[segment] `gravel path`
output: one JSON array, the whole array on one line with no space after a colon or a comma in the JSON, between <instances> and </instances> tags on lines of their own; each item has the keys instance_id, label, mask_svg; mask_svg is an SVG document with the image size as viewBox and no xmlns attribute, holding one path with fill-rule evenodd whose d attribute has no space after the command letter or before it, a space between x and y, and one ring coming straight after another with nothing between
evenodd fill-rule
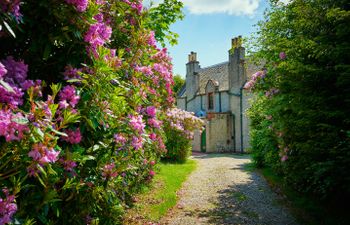
<instances>
[{"instance_id":1,"label":"gravel path","mask_svg":"<svg viewBox=\"0 0 350 225\"><path fill-rule=\"evenodd\" d=\"M198 161L198 169L190 175L179 194L180 198L178 205L171 210L161 222L161 224L178 225L207 224L226 225L224 224L245 225L297 225L295 219L289 214L288 210L279 204L280 197L271 191L265 180L257 174L246 169L246 165L250 162L249 156L241 156L225 154L212 154L206 155L195 155L193 158Z\"/></svg>"}]
</instances>

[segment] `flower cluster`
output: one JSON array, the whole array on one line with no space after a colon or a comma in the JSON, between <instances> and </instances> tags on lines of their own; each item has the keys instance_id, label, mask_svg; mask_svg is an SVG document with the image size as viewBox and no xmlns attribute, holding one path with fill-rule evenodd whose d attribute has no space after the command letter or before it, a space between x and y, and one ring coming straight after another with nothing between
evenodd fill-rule
<instances>
[{"instance_id":1,"label":"flower cluster","mask_svg":"<svg viewBox=\"0 0 350 225\"><path fill-rule=\"evenodd\" d=\"M193 113L189 112L177 108L173 108L168 110L166 114L167 118L167 122L170 126L172 128L182 133L183 136L189 139L193 139L193 132L196 130L202 130L204 124L202 120L194 115Z\"/></svg>"},{"instance_id":2,"label":"flower cluster","mask_svg":"<svg viewBox=\"0 0 350 225\"><path fill-rule=\"evenodd\" d=\"M66 160L60 159L60 161L63 165L65 170L69 172L73 172L75 167L77 166L77 163L75 161L71 160Z\"/></svg>"},{"instance_id":3,"label":"flower cluster","mask_svg":"<svg viewBox=\"0 0 350 225\"><path fill-rule=\"evenodd\" d=\"M261 80L266 76L266 71L259 71L252 75L251 81L250 79L244 86L244 89L251 90L255 87L256 83Z\"/></svg>"},{"instance_id":4,"label":"flower cluster","mask_svg":"<svg viewBox=\"0 0 350 225\"><path fill-rule=\"evenodd\" d=\"M28 154L28 156L32 158L35 161L41 164L53 163L57 161L58 160L58 156L60 153L60 151L56 151L51 147L49 147L45 145L42 143L37 143L33 145L32 149Z\"/></svg>"},{"instance_id":5,"label":"flower cluster","mask_svg":"<svg viewBox=\"0 0 350 225\"><path fill-rule=\"evenodd\" d=\"M0 79L2 82L0 85L0 102L9 104L11 106L16 108L23 103L22 98L24 94L24 91L33 86L34 86L34 82L30 80L26 80L27 77L28 67L23 61L16 61L10 56L0 62Z\"/></svg>"},{"instance_id":6,"label":"flower cluster","mask_svg":"<svg viewBox=\"0 0 350 225\"><path fill-rule=\"evenodd\" d=\"M6 174L7 178L0 184L0 188L12 185L11 179L24 180L23 186L27 189L16 192L17 200L21 206L16 216L16 221L25 221L24 215L35 222L39 221L38 215L44 215L43 210L58 210L60 217L50 214L48 220L60 223L79 223L78 219L70 219L72 213L81 218L89 217L93 221L100 221L105 224L119 223L121 209L114 205L125 205L137 186L150 180L155 174L152 167L165 151L163 122L166 109L172 104L172 66L166 49L158 49L154 33L144 26L141 0L111 1L65 0L66 6L55 8L54 18L62 12L67 13L53 29L66 31L62 35L64 42L69 35L69 43L62 45L62 50L74 43L70 51L58 51L48 55L56 57L48 66L53 77L45 81L50 88L43 89L44 100L41 94L43 85L38 81L27 81L28 66L22 61L9 57L0 62L0 149L4 146L8 152L1 160L1 174ZM64 214L59 204L53 204L44 209L40 204L35 210L30 207L41 200L31 200L25 196L31 190L35 196L43 197L43 193L48 193L58 200L70 200L69 206L82 204L82 198L87 200L87 211L82 212L66 210ZM30 63L30 71L36 71L29 76L45 77L39 66L40 57L25 61ZM37 10L28 2L24 10L34 9L34 13L26 15L26 19L32 20ZM71 85L51 84L50 80L66 80ZM19 40L27 40L25 32L16 34ZM41 54L29 53L21 57L37 57ZM37 24L52 25L50 18ZM0 216L7 214L9 219L15 212L9 213L2 210ZM95 206L99 207L104 213L94 211ZM101 198L93 194L97 190L103 190L98 194ZM62 52L69 52L68 56ZM4 139L8 142L3 145Z\"/></svg>"},{"instance_id":7,"label":"flower cluster","mask_svg":"<svg viewBox=\"0 0 350 225\"><path fill-rule=\"evenodd\" d=\"M136 10L138 14L141 14L143 6L142 4L142 0L136 0L133 2L128 1L130 0L125 0L123 1L131 6L131 8L132 8Z\"/></svg>"},{"instance_id":8,"label":"flower cluster","mask_svg":"<svg viewBox=\"0 0 350 225\"><path fill-rule=\"evenodd\" d=\"M281 60L285 60L287 56L285 52L281 52L279 53L279 57Z\"/></svg>"},{"instance_id":9,"label":"flower cluster","mask_svg":"<svg viewBox=\"0 0 350 225\"><path fill-rule=\"evenodd\" d=\"M29 129L27 125L21 123L21 121L26 121L26 118L20 113L14 114L12 111L8 110L0 109L0 136L4 136L7 142L13 141L17 141L21 140L24 136L25 133L29 131Z\"/></svg>"},{"instance_id":10,"label":"flower cluster","mask_svg":"<svg viewBox=\"0 0 350 225\"><path fill-rule=\"evenodd\" d=\"M65 132L67 136L63 136L62 139L67 142L71 144L76 144L80 143L80 142L82 138L82 136L79 128L75 129L77 130L73 130L69 129L64 131Z\"/></svg>"},{"instance_id":11,"label":"flower cluster","mask_svg":"<svg viewBox=\"0 0 350 225\"><path fill-rule=\"evenodd\" d=\"M127 139L121 134L116 134L114 135L114 139L116 143L117 144L124 145L127 141Z\"/></svg>"},{"instance_id":12,"label":"flower cluster","mask_svg":"<svg viewBox=\"0 0 350 225\"><path fill-rule=\"evenodd\" d=\"M59 94L60 99L59 106L60 104L60 108L64 108L64 109L70 106L74 108L79 101L80 97L79 95L76 95L76 90L74 86L70 85L68 85L63 88Z\"/></svg>"},{"instance_id":13,"label":"flower cluster","mask_svg":"<svg viewBox=\"0 0 350 225\"><path fill-rule=\"evenodd\" d=\"M22 15L20 11L20 7L21 1L19 0L13 0L11 1L1 1L0 4L0 11L7 13L9 13L14 16L17 22L19 22L22 17Z\"/></svg>"},{"instance_id":14,"label":"flower cluster","mask_svg":"<svg viewBox=\"0 0 350 225\"><path fill-rule=\"evenodd\" d=\"M106 164L102 169L102 176L104 179L113 178L117 176L118 176L118 174L115 170L115 163L108 163L110 164Z\"/></svg>"},{"instance_id":15,"label":"flower cluster","mask_svg":"<svg viewBox=\"0 0 350 225\"><path fill-rule=\"evenodd\" d=\"M87 0L66 0L67 3L72 5L75 6L75 7L78 12L82 12L86 11L86 10L88 6L89 1Z\"/></svg>"},{"instance_id":16,"label":"flower cluster","mask_svg":"<svg viewBox=\"0 0 350 225\"><path fill-rule=\"evenodd\" d=\"M64 73L63 72L64 78L65 80L78 79L80 80L81 78L80 74L82 71L82 69L73 68L71 65L67 65L69 66L66 66Z\"/></svg>"},{"instance_id":17,"label":"flower cluster","mask_svg":"<svg viewBox=\"0 0 350 225\"><path fill-rule=\"evenodd\" d=\"M5 189L2 189L2 193L6 196L3 199L0 195L0 224L7 224L11 222L12 218L12 216L16 213L17 209L17 205L15 202L15 196L9 194L9 190L7 188L3 188Z\"/></svg>"},{"instance_id":18,"label":"flower cluster","mask_svg":"<svg viewBox=\"0 0 350 225\"><path fill-rule=\"evenodd\" d=\"M144 132L145 124L143 121L143 116L141 115L129 115L130 120L129 123L132 128L140 134L142 134Z\"/></svg>"},{"instance_id":19,"label":"flower cluster","mask_svg":"<svg viewBox=\"0 0 350 225\"><path fill-rule=\"evenodd\" d=\"M107 41L108 43L112 33L112 28L104 23L102 22L98 22L96 23L91 25L84 37L84 40L90 44L92 48L92 50L96 50L98 48L96 47L103 46Z\"/></svg>"}]
</instances>

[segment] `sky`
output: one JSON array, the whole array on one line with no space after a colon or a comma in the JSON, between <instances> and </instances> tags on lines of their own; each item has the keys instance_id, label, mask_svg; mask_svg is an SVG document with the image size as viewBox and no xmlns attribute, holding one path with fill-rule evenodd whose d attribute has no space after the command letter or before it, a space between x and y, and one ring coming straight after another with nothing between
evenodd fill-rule
<instances>
[{"instance_id":1,"label":"sky","mask_svg":"<svg viewBox=\"0 0 350 225\"><path fill-rule=\"evenodd\" d=\"M223 62L228 61L228 51L231 46L231 39L240 35L247 37L256 30L255 24L259 21L263 19L263 13L268 5L267 0L183 0L185 17L182 21L178 21L171 26L171 31L175 32L179 34L178 45L172 46L167 46L171 57L173 58L173 70L174 74L179 74L184 78L186 74L186 65L188 58L188 54L192 51L197 52L197 58L202 68Z\"/></svg>"}]
</instances>

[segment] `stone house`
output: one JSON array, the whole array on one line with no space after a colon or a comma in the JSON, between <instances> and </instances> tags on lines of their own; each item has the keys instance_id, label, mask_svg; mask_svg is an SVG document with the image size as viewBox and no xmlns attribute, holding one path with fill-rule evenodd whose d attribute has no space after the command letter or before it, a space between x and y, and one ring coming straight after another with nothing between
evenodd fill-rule
<instances>
[{"instance_id":1,"label":"stone house","mask_svg":"<svg viewBox=\"0 0 350 225\"><path fill-rule=\"evenodd\" d=\"M242 39L240 35L239 37L232 39L232 47L229 51L228 61L207 67L201 68L197 59L197 53L191 52L188 58L186 77L186 82L180 91L177 98L177 107L187 111L194 112L196 116L201 117L205 122L205 129L202 133L196 132L193 142L193 150L205 152L242 152L249 147L249 121L245 115L245 111L248 107L249 94L243 89L244 85L249 77L259 69L257 67L248 63L245 57L245 49L242 45Z\"/></svg>"}]
</instances>

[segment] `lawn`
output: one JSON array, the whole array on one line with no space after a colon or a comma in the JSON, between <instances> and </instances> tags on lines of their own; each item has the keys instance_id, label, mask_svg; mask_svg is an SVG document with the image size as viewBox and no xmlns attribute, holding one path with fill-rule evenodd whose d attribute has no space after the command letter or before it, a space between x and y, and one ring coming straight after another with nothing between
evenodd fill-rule
<instances>
[{"instance_id":1,"label":"lawn","mask_svg":"<svg viewBox=\"0 0 350 225\"><path fill-rule=\"evenodd\" d=\"M157 222L161 217L165 215L168 210L169 209L176 205L177 199L176 193L181 187L183 183L191 172L195 170L196 166L196 162L193 160L188 160L182 164L165 162L161 162L158 166L159 170L150 186L145 186L141 194L136 197L134 207L127 211L126 216L125 214L124 224L143 224L149 222Z\"/></svg>"}]
</instances>

